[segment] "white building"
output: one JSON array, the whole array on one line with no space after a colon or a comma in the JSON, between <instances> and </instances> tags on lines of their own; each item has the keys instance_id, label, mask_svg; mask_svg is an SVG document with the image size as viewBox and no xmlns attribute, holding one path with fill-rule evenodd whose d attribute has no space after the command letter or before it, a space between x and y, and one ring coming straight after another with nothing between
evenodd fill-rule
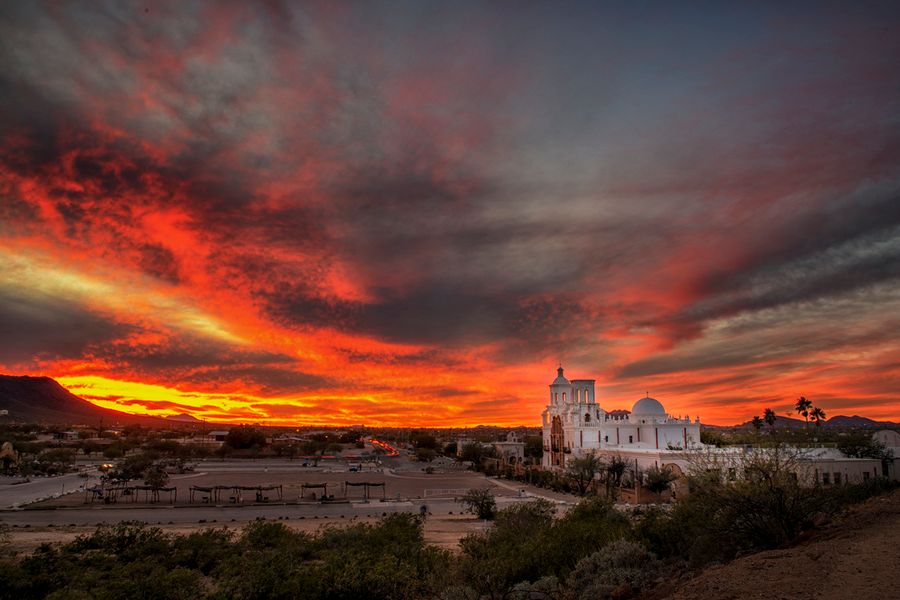
<instances>
[{"instance_id":1,"label":"white building","mask_svg":"<svg viewBox=\"0 0 900 600\"><path fill-rule=\"evenodd\" d=\"M524 461L524 453L525 443L520 438L518 434L514 431L509 431L505 441L501 441L493 442L492 444L503 464L516 464Z\"/></svg>"},{"instance_id":2,"label":"white building","mask_svg":"<svg viewBox=\"0 0 900 600\"><path fill-rule=\"evenodd\" d=\"M761 454L769 456L768 450L749 447L714 448L700 443L700 419L678 418L669 415L659 401L649 397L639 399L629 411L607 412L596 403L594 380L567 380L560 366L557 377L550 385L550 400L542 415L544 450L541 467L552 470L562 470L570 460L592 454L606 458L615 456L623 460L634 475L655 467L669 468L679 475L687 474L692 467L705 462L728 479L738 477L744 466ZM859 483L878 476L897 477L892 461L885 467L880 459L862 458L848 458L835 449L823 448L797 448L789 453L798 477L809 484L828 485ZM894 431L880 431L873 437L897 455L900 451L900 434Z\"/></svg>"},{"instance_id":3,"label":"white building","mask_svg":"<svg viewBox=\"0 0 900 600\"><path fill-rule=\"evenodd\" d=\"M578 458L590 453L626 452L632 450L639 450L657 455L678 452L700 444L700 419L680 418L669 415L658 400L648 397L639 399L628 414L610 414L596 403L595 380L589 379L568 380L560 366L557 378L551 383L549 403L542 414L544 449L542 467L561 470L571 458Z\"/></svg>"}]
</instances>

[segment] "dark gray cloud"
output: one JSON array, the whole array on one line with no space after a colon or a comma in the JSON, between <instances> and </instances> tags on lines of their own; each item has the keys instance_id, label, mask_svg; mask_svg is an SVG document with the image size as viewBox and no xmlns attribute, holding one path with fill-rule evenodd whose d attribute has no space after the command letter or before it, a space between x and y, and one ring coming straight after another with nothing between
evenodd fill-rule
<instances>
[{"instance_id":1,"label":"dark gray cloud","mask_svg":"<svg viewBox=\"0 0 900 600\"><path fill-rule=\"evenodd\" d=\"M0 287L0 359L0 363L8 365L30 365L36 360L65 359L79 358L95 344L106 344L136 331L135 327L117 322L85 308L70 300L46 296L25 295Z\"/></svg>"}]
</instances>

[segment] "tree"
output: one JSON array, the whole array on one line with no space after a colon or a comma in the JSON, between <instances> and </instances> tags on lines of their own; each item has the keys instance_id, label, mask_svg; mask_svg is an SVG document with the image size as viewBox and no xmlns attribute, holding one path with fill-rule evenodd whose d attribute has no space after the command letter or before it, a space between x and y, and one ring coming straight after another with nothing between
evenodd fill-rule
<instances>
[{"instance_id":1,"label":"tree","mask_svg":"<svg viewBox=\"0 0 900 600\"><path fill-rule=\"evenodd\" d=\"M461 461L470 461L477 467L481 463L484 458L491 458L496 456L496 452L492 446L484 446L478 442L474 442L469 444L464 444L460 458Z\"/></svg>"},{"instance_id":2,"label":"tree","mask_svg":"<svg viewBox=\"0 0 900 600\"><path fill-rule=\"evenodd\" d=\"M774 429L777 419L775 412L770 408L766 408L764 412L764 416L763 418L766 424L767 424Z\"/></svg>"},{"instance_id":3,"label":"tree","mask_svg":"<svg viewBox=\"0 0 900 600\"><path fill-rule=\"evenodd\" d=\"M492 491L488 488L479 489L474 488L467 491L460 501L466 508L467 511L473 513L480 519L491 520L495 517L497 509L495 497Z\"/></svg>"},{"instance_id":4,"label":"tree","mask_svg":"<svg viewBox=\"0 0 900 600\"><path fill-rule=\"evenodd\" d=\"M425 447L417 448L415 452L416 460L420 462L429 462L433 461L436 456L436 453L434 449Z\"/></svg>"},{"instance_id":5,"label":"tree","mask_svg":"<svg viewBox=\"0 0 900 600\"><path fill-rule=\"evenodd\" d=\"M757 433L759 432L763 424L763 419L761 418L758 415L753 417L751 423L753 427Z\"/></svg>"},{"instance_id":6,"label":"tree","mask_svg":"<svg viewBox=\"0 0 900 600\"><path fill-rule=\"evenodd\" d=\"M804 479L810 474L804 451L781 443L767 447L730 455L714 452L699 452L689 457L689 482L691 493L678 501L672 514L672 520L684 529L684 539L703 560L726 560L742 552L776 547L792 540L827 506L827 497L820 487L808 485Z\"/></svg>"},{"instance_id":7,"label":"tree","mask_svg":"<svg viewBox=\"0 0 900 600\"><path fill-rule=\"evenodd\" d=\"M416 448L425 448L435 450L437 447L437 442L434 436L423 433L418 433L413 436L411 440Z\"/></svg>"},{"instance_id":8,"label":"tree","mask_svg":"<svg viewBox=\"0 0 900 600\"><path fill-rule=\"evenodd\" d=\"M886 449L885 445L875 439L870 435L866 433L854 433L842 439L837 444L837 449L846 456L852 458L872 458L884 460L892 458L892 451Z\"/></svg>"},{"instance_id":9,"label":"tree","mask_svg":"<svg viewBox=\"0 0 900 600\"><path fill-rule=\"evenodd\" d=\"M824 410L819 407L812 407L810 411L809 416L817 427L819 427L826 416Z\"/></svg>"},{"instance_id":10,"label":"tree","mask_svg":"<svg viewBox=\"0 0 900 600\"><path fill-rule=\"evenodd\" d=\"M795 409L797 413L804 417L807 428L809 423L810 410L812 407L812 402L804 396L800 396L797 401L795 405Z\"/></svg>"},{"instance_id":11,"label":"tree","mask_svg":"<svg viewBox=\"0 0 900 600\"><path fill-rule=\"evenodd\" d=\"M312 457L315 466L319 461L324 454L328 446L327 442L311 439L302 443L301 448L301 452L305 455ZM376 446L376 455L378 449Z\"/></svg>"},{"instance_id":12,"label":"tree","mask_svg":"<svg viewBox=\"0 0 900 600\"><path fill-rule=\"evenodd\" d=\"M726 441L722 434L712 429L702 428L700 433L701 443L707 445L721 447L726 445Z\"/></svg>"},{"instance_id":13,"label":"tree","mask_svg":"<svg viewBox=\"0 0 900 600\"><path fill-rule=\"evenodd\" d=\"M82 452L86 456L90 455L101 450L101 446L97 443L93 441L87 440L81 440L76 445Z\"/></svg>"},{"instance_id":14,"label":"tree","mask_svg":"<svg viewBox=\"0 0 900 600\"><path fill-rule=\"evenodd\" d=\"M225 439L225 444L236 450L249 449L255 447L264 448L266 444L266 436L259 428L247 425L241 425L230 429Z\"/></svg>"},{"instance_id":15,"label":"tree","mask_svg":"<svg viewBox=\"0 0 900 600\"><path fill-rule=\"evenodd\" d=\"M124 454L124 450L121 444L115 443L109 445L104 448L102 453L105 458L110 459L114 459L121 458Z\"/></svg>"},{"instance_id":16,"label":"tree","mask_svg":"<svg viewBox=\"0 0 900 600\"><path fill-rule=\"evenodd\" d=\"M617 488L621 485L622 478L627 468L627 464L623 458L617 454L608 459L603 468L606 484L607 492L607 496L611 498L615 497Z\"/></svg>"},{"instance_id":17,"label":"tree","mask_svg":"<svg viewBox=\"0 0 900 600\"><path fill-rule=\"evenodd\" d=\"M108 473L108 478L112 480L128 481L142 479L147 471L154 466L156 455L149 453L143 453L130 456L119 462L116 466L116 468Z\"/></svg>"},{"instance_id":18,"label":"tree","mask_svg":"<svg viewBox=\"0 0 900 600\"><path fill-rule=\"evenodd\" d=\"M539 435L534 436L527 436L525 439L525 445L524 452L525 456L533 459L540 460L543 455L543 438Z\"/></svg>"},{"instance_id":19,"label":"tree","mask_svg":"<svg viewBox=\"0 0 900 600\"><path fill-rule=\"evenodd\" d=\"M600 470L602 465L598 458L591 453L586 456L568 461L565 471L567 477L572 482L579 496L584 496L590 488L597 474Z\"/></svg>"},{"instance_id":20,"label":"tree","mask_svg":"<svg viewBox=\"0 0 900 600\"><path fill-rule=\"evenodd\" d=\"M169 476L163 468L159 465L152 465L143 474L145 485L157 488L165 487L169 480Z\"/></svg>"},{"instance_id":21,"label":"tree","mask_svg":"<svg viewBox=\"0 0 900 600\"><path fill-rule=\"evenodd\" d=\"M668 490L671 484L677 477L673 471L667 467L658 468L652 467L646 471L646 481L643 487L656 494L658 499L664 491Z\"/></svg>"}]
</instances>

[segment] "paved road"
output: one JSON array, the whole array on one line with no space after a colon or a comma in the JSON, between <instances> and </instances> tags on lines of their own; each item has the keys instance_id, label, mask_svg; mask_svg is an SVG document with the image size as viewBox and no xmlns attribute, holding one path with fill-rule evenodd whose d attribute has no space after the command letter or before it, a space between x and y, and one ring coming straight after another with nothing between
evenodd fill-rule
<instances>
[{"instance_id":1,"label":"paved road","mask_svg":"<svg viewBox=\"0 0 900 600\"><path fill-rule=\"evenodd\" d=\"M85 480L77 474L70 474L49 478L37 478L28 483L12 485L0 485L0 507L5 508L31 503L60 493L69 492L75 489L80 489Z\"/></svg>"}]
</instances>

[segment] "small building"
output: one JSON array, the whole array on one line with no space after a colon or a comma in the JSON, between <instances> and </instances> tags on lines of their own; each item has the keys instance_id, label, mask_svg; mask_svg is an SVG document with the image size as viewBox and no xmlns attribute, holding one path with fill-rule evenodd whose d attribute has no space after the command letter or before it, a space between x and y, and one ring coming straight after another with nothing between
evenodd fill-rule
<instances>
[{"instance_id":1,"label":"small building","mask_svg":"<svg viewBox=\"0 0 900 600\"><path fill-rule=\"evenodd\" d=\"M227 429L222 431L210 431L207 435L208 440L212 442L224 442L226 439L229 432Z\"/></svg>"},{"instance_id":2,"label":"small building","mask_svg":"<svg viewBox=\"0 0 900 600\"><path fill-rule=\"evenodd\" d=\"M514 431L510 431L507 435L505 441L497 441L492 444L498 456L503 464L516 464L524 461L524 455L525 442L519 439L519 435Z\"/></svg>"}]
</instances>

